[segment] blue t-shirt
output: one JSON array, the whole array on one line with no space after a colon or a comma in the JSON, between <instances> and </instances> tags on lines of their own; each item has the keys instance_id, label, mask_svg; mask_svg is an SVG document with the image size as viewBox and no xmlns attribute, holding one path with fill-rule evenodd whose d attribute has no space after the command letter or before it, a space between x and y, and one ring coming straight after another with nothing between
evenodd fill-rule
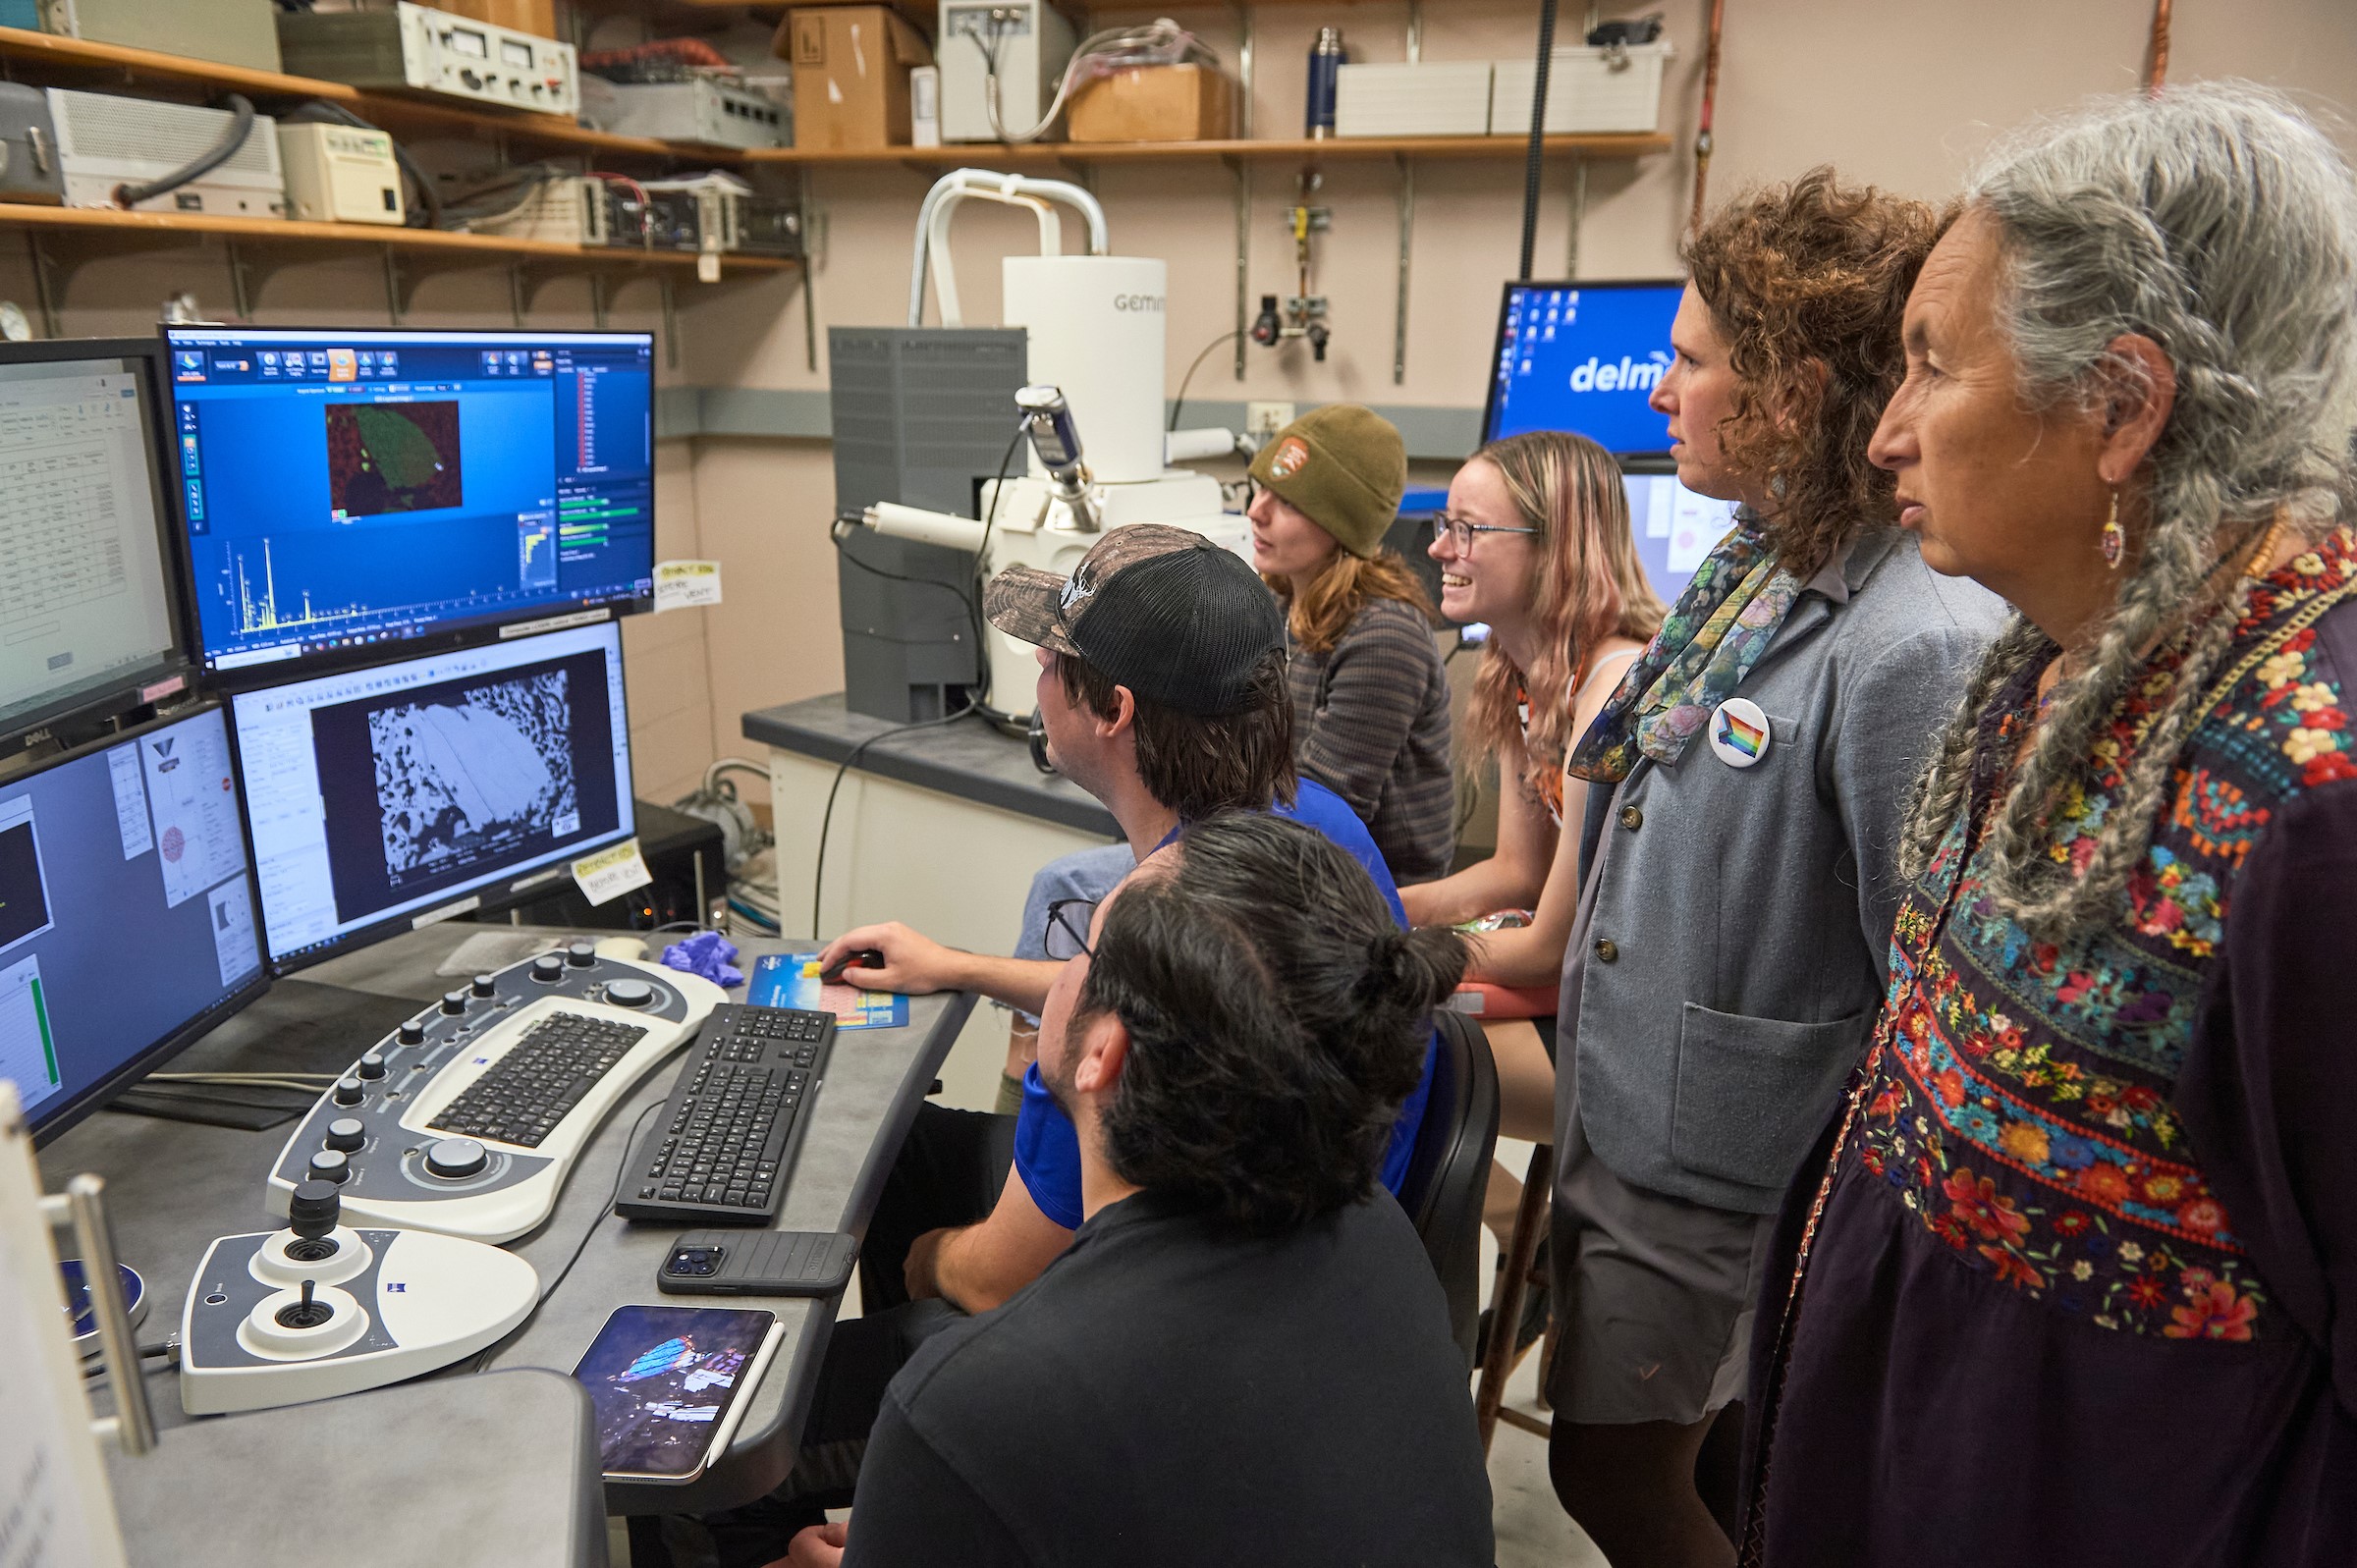
<instances>
[{"instance_id":1,"label":"blue t-shirt","mask_svg":"<svg viewBox=\"0 0 2357 1568\"><path fill-rule=\"evenodd\" d=\"M1014 1152L1014 1165L1040 1212L1063 1228L1077 1229L1084 1218L1076 1127L1043 1083L1036 1061L1025 1073ZM1359 862L1373 880L1402 929L1408 924L1394 879L1363 823L1341 797L1313 780L1301 779L1293 806L1276 806L1275 814L1313 828ZM1396 1195L1405 1174L1430 1089L1439 1041L1436 1033L1420 1080L1403 1105L1383 1162L1381 1180Z\"/></svg>"}]
</instances>

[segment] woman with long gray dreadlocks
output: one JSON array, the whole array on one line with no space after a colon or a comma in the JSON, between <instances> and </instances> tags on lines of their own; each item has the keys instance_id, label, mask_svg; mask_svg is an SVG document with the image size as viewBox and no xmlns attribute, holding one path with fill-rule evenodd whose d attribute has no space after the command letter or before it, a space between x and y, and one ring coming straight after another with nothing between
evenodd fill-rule
<instances>
[{"instance_id":1,"label":"woman with long gray dreadlocks","mask_svg":"<svg viewBox=\"0 0 2357 1568\"><path fill-rule=\"evenodd\" d=\"M2357 556L2347 460L2357 377L2357 182L2332 144L2285 101L2250 85L2216 84L2099 102L1999 148L1918 279L1903 318L1908 372L1873 443L1929 565L1990 586L2016 607L1924 776L1900 850L1911 887L1898 916L1886 1007L1822 1180L1795 1188L1757 1321L1747 1560L1798 1564L2028 1563L2346 1564L2357 1560L2357 1039L2345 992L2357 960Z\"/></svg>"}]
</instances>

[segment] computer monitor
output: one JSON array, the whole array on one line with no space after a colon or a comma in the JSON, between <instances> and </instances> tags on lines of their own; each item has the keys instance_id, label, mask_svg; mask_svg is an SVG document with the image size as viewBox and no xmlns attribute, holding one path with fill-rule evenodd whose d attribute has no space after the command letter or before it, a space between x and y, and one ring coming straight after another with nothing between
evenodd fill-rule
<instances>
[{"instance_id":1,"label":"computer monitor","mask_svg":"<svg viewBox=\"0 0 2357 1568\"><path fill-rule=\"evenodd\" d=\"M173 423L200 653L206 669L239 684L286 679L283 662L308 659L317 667L382 655L389 641L411 654L457 644L489 624L651 608L653 564L652 339L649 333L320 331L169 327Z\"/></svg>"},{"instance_id":2,"label":"computer monitor","mask_svg":"<svg viewBox=\"0 0 2357 1568\"><path fill-rule=\"evenodd\" d=\"M170 564L174 524L162 479L163 416L160 347L152 340L95 340L0 345L0 740L9 751L37 730L65 733L77 719L114 717L185 684L188 662Z\"/></svg>"},{"instance_id":3,"label":"computer monitor","mask_svg":"<svg viewBox=\"0 0 2357 1568\"><path fill-rule=\"evenodd\" d=\"M232 700L238 761L254 851L266 942L273 969L282 974L376 938L480 908L497 908L561 880L571 859L632 834L634 825L619 627L610 622L239 692Z\"/></svg>"},{"instance_id":4,"label":"computer monitor","mask_svg":"<svg viewBox=\"0 0 2357 1568\"><path fill-rule=\"evenodd\" d=\"M1618 282L1509 283L1505 288L1484 426L1485 441L1534 430L1563 430L1585 435L1617 456L1668 452L1667 416L1648 407L1651 392L1671 363L1670 331L1684 286L1675 279Z\"/></svg>"},{"instance_id":5,"label":"computer monitor","mask_svg":"<svg viewBox=\"0 0 2357 1568\"><path fill-rule=\"evenodd\" d=\"M265 990L269 982L257 935L251 864L241 818L224 712L210 705L126 731L117 743L80 752L0 784L0 1076L17 1084L36 1142L53 1137Z\"/></svg>"},{"instance_id":6,"label":"computer monitor","mask_svg":"<svg viewBox=\"0 0 2357 1568\"><path fill-rule=\"evenodd\" d=\"M1666 604L1673 604L1711 549L1733 527L1733 504L1698 495L1678 483L1674 462L1666 458L1622 459L1623 480L1638 556L1655 589Z\"/></svg>"}]
</instances>

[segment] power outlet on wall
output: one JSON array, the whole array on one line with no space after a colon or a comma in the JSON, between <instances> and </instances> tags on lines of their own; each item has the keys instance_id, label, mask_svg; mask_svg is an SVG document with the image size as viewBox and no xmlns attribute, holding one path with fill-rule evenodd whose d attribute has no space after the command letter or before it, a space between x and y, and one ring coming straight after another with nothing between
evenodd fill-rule
<instances>
[{"instance_id":1,"label":"power outlet on wall","mask_svg":"<svg viewBox=\"0 0 2357 1568\"><path fill-rule=\"evenodd\" d=\"M1264 444L1295 419L1295 405L1290 402L1247 402L1244 434L1257 444Z\"/></svg>"}]
</instances>

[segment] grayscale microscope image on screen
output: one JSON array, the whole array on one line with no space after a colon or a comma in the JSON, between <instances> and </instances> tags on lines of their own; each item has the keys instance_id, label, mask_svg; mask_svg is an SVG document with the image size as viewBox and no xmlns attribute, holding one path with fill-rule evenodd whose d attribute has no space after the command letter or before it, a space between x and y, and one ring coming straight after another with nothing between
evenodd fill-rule
<instances>
[{"instance_id":1,"label":"grayscale microscope image on screen","mask_svg":"<svg viewBox=\"0 0 2357 1568\"><path fill-rule=\"evenodd\" d=\"M579 812L573 761L573 708L569 699L570 672L561 666L456 690L432 700L405 701L367 713L385 868L394 886L474 859L510 853L536 832L559 837L578 832Z\"/></svg>"},{"instance_id":2,"label":"grayscale microscope image on screen","mask_svg":"<svg viewBox=\"0 0 2357 1568\"><path fill-rule=\"evenodd\" d=\"M498 896L518 875L544 868L561 877L565 861L633 831L618 627L610 623L512 639L502 644L387 664L239 694L234 700L242 775L249 799L265 924L274 962L306 961L394 923L473 895Z\"/></svg>"}]
</instances>

